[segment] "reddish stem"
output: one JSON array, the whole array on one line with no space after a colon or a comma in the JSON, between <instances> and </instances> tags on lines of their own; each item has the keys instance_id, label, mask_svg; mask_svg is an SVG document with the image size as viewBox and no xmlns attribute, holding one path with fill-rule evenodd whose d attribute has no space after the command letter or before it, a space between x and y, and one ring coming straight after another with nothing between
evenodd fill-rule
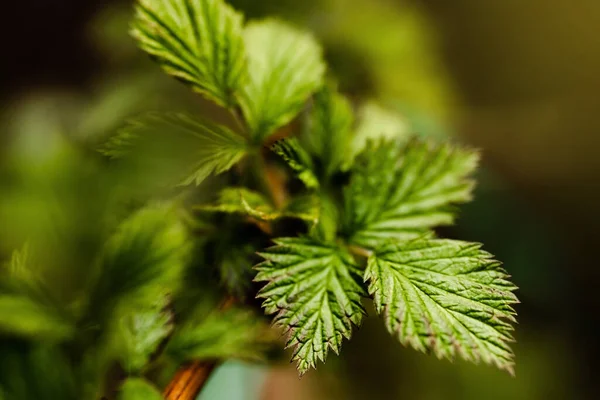
<instances>
[{"instance_id":1,"label":"reddish stem","mask_svg":"<svg viewBox=\"0 0 600 400\"><path fill-rule=\"evenodd\" d=\"M180 368L163 393L166 400L195 400L206 383L211 374L218 363L211 361L194 361Z\"/></svg>"}]
</instances>

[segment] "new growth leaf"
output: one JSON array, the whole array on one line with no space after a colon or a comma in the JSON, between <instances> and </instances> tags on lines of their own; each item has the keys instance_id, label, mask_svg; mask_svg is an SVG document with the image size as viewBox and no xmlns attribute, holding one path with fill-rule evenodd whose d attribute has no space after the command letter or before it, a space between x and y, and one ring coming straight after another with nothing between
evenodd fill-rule
<instances>
[{"instance_id":1,"label":"new growth leaf","mask_svg":"<svg viewBox=\"0 0 600 400\"><path fill-rule=\"evenodd\" d=\"M361 272L351 255L346 250L327 245L308 238L280 238L275 241L276 245L260 254L267 260L256 267L258 274L254 280L268 282L257 296L265 299L263 305L268 314L275 314L274 324L282 327L287 335L287 346L294 349L293 360L297 362L299 372L303 374L316 365L318 360L324 361L329 349L339 354L343 338L350 339L354 325L359 326L365 313L361 300L366 294L361 283Z\"/></svg>"},{"instance_id":2,"label":"new growth leaf","mask_svg":"<svg viewBox=\"0 0 600 400\"><path fill-rule=\"evenodd\" d=\"M431 351L439 358L453 358L457 355L471 362L483 361L513 373L513 354L508 345L513 340L511 323L515 323L515 311L511 306L519 301L512 292L517 288L508 281L508 276L490 254L480 249L480 244L449 240L422 238L411 241L386 245L375 251L369 259L365 279L369 284L369 293L373 296L377 312L383 316L387 329L403 343L421 351Z\"/></svg>"},{"instance_id":3,"label":"new growth leaf","mask_svg":"<svg viewBox=\"0 0 600 400\"><path fill-rule=\"evenodd\" d=\"M477 166L478 156L476 152L445 144L435 144L414 139L404 146L388 141L373 144L360 156L355 165L350 185L345 190L346 234L352 243L369 248L374 248L391 240L403 240L418 237L436 226L452 224L456 215L454 205L470 201L474 183L470 176Z\"/></svg>"},{"instance_id":4,"label":"new growth leaf","mask_svg":"<svg viewBox=\"0 0 600 400\"><path fill-rule=\"evenodd\" d=\"M246 57L242 34L243 17L222 0L171 0L167 1L149 0L138 0L132 32L140 47L154 57L167 73L190 85L192 89L203 94L220 105L230 107L234 105L234 95L242 87L246 72Z\"/></svg>"}]
</instances>

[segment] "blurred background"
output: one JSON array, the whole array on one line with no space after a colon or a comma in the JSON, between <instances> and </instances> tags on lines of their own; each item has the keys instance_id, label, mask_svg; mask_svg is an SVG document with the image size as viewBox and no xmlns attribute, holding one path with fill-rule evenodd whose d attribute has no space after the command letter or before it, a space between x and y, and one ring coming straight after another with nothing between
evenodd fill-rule
<instances>
[{"instance_id":1,"label":"blurred background","mask_svg":"<svg viewBox=\"0 0 600 400\"><path fill-rule=\"evenodd\" d=\"M600 34L600 2L593 0L564 1L558 0L301 0L230 0L251 19L274 14L315 32L322 42L333 74L338 78L341 90L353 97L374 100L399 112L408 128L420 134L442 137L451 136L482 149L483 159L475 201L463 208L457 225L442 232L449 237L483 242L505 265L519 287L519 325L516 332L516 378L488 367L441 361L403 348L390 337L376 318L368 319L339 357L330 356L327 364L300 380L290 365L270 367L228 363L215 374L201 399L250 400L303 399L600 399L600 380L597 376L600 356L600 274L596 226L600 220ZM67 196L72 210L84 209L69 224L91 226L99 218L93 208L80 206L101 194L102 185L67 143L94 143L120 126L126 117L153 110L203 110L207 105L149 61L127 34L131 0L22 0L3 4L0 110L0 162L2 218L0 224L0 254L4 256L18 245L21 226L11 225L11 215L26 213L32 226L46 216L28 191L44 188L79 188ZM87 229L77 240L81 258L94 240ZM5 189L17 185L20 191Z\"/></svg>"}]
</instances>

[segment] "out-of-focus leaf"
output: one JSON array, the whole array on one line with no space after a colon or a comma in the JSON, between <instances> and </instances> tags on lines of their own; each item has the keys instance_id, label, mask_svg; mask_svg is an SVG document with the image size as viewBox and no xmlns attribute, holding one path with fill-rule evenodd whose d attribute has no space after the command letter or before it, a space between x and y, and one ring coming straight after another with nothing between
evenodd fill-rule
<instances>
[{"instance_id":1,"label":"out-of-focus leaf","mask_svg":"<svg viewBox=\"0 0 600 400\"><path fill-rule=\"evenodd\" d=\"M326 86L315 94L309 121L308 134L303 137L309 150L322 164L322 170L320 175L327 178L340 170L350 150L351 131L354 123L353 111L349 102L332 87Z\"/></svg>"},{"instance_id":2,"label":"out-of-focus leaf","mask_svg":"<svg viewBox=\"0 0 600 400\"><path fill-rule=\"evenodd\" d=\"M6 271L0 270L0 277L5 279L2 282L6 289L12 292L38 299L43 304L45 294L43 284L31 258L30 249L30 244L26 243L22 248L13 251L10 262L5 265Z\"/></svg>"},{"instance_id":3,"label":"out-of-focus leaf","mask_svg":"<svg viewBox=\"0 0 600 400\"><path fill-rule=\"evenodd\" d=\"M138 373L146 364L161 342L170 334L174 327L170 313L164 308L168 305L165 297L150 306L143 308L138 308L128 313L121 318L119 325L119 336L122 342L122 347L119 355L124 368L128 373L132 374Z\"/></svg>"},{"instance_id":4,"label":"out-of-focus leaf","mask_svg":"<svg viewBox=\"0 0 600 400\"><path fill-rule=\"evenodd\" d=\"M28 244L21 249L13 252L10 262L5 266L6 270L0 270L0 332L6 334L29 339L45 341L57 341L68 339L73 334L74 324L60 310L59 306L48 297L43 283L32 269Z\"/></svg>"},{"instance_id":5,"label":"out-of-focus leaf","mask_svg":"<svg viewBox=\"0 0 600 400\"><path fill-rule=\"evenodd\" d=\"M91 293L90 312L110 312L112 306L125 299L134 303L150 301L156 301L156 296L175 291L190 253L190 243L187 231L174 211L166 206L153 206L138 211L123 223L109 240L99 263L99 276Z\"/></svg>"},{"instance_id":6,"label":"out-of-focus leaf","mask_svg":"<svg viewBox=\"0 0 600 400\"><path fill-rule=\"evenodd\" d=\"M51 341L57 341L69 338L73 333L74 327L72 323L53 309L25 296L16 294L4 294L0 293L0 332L36 340Z\"/></svg>"},{"instance_id":7,"label":"out-of-focus leaf","mask_svg":"<svg viewBox=\"0 0 600 400\"><path fill-rule=\"evenodd\" d=\"M164 399L160 391L149 382L142 378L127 378L121 387L117 399L120 400L162 400Z\"/></svg>"},{"instance_id":8,"label":"out-of-focus leaf","mask_svg":"<svg viewBox=\"0 0 600 400\"><path fill-rule=\"evenodd\" d=\"M229 250L223 255L223 259L220 261L219 268L222 283L231 295L235 296L235 298L241 299L245 298L249 288L250 288L253 274L251 261L255 254L256 250L254 246L249 245L243 246L230 246Z\"/></svg>"},{"instance_id":9,"label":"out-of-focus leaf","mask_svg":"<svg viewBox=\"0 0 600 400\"><path fill-rule=\"evenodd\" d=\"M10 276L23 279L29 279L31 275L31 272L28 267L29 255L29 244L25 244L21 249L15 250L12 254L11 259L7 266L8 271Z\"/></svg>"},{"instance_id":10,"label":"out-of-focus leaf","mask_svg":"<svg viewBox=\"0 0 600 400\"><path fill-rule=\"evenodd\" d=\"M235 307L220 311L205 312L203 309L177 330L167 345L166 352L178 360L183 361L194 359L225 359L234 358L252 360L260 360L264 357L263 353L275 339L268 325L257 315L251 311Z\"/></svg>"},{"instance_id":11,"label":"out-of-focus leaf","mask_svg":"<svg viewBox=\"0 0 600 400\"><path fill-rule=\"evenodd\" d=\"M0 392L3 392L5 400L51 400L55 399L68 400L77 400L81 399L77 390L76 373L72 368L62 352L58 347L35 344L26 344L22 342L4 341L0 343Z\"/></svg>"},{"instance_id":12,"label":"out-of-focus leaf","mask_svg":"<svg viewBox=\"0 0 600 400\"><path fill-rule=\"evenodd\" d=\"M423 9L416 3L404 2L360 0L352 2L352 6L342 1L330 1L326 23L316 18L313 26L327 46L328 54L342 51L353 56L341 55L332 66L337 77L347 77L347 81L341 82L342 87L351 87L353 92L375 94L377 98L391 100L400 99L407 110L416 109L423 111L428 117L447 121L456 104L455 93L450 76L440 59L435 28ZM362 70L356 67L362 64Z\"/></svg>"},{"instance_id":13,"label":"out-of-focus leaf","mask_svg":"<svg viewBox=\"0 0 600 400\"><path fill-rule=\"evenodd\" d=\"M156 173L147 179L171 181L172 185L179 184L200 183L211 174L219 174L228 170L244 156L247 150L247 144L244 138L225 127L206 120L184 114L170 113L162 114L156 113L147 115L131 121L115 135L110 138L101 150L105 154L114 158L122 158L138 166L140 171L145 174Z\"/></svg>"},{"instance_id":14,"label":"out-of-focus leaf","mask_svg":"<svg viewBox=\"0 0 600 400\"><path fill-rule=\"evenodd\" d=\"M399 144L409 139L411 134L409 123L398 114L390 111L384 108L372 101L365 103L360 109L358 116L358 124L353 135L350 150L350 155L347 162L351 164L355 157L365 149L369 141L377 141L382 140L393 141Z\"/></svg>"},{"instance_id":15,"label":"out-of-focus leaf","mask_svg":"<svg viewBox=\"0 0 600 400\"><path fill-rule=\"evenodd\" d=\"M331 243L335 242L337 237L340 214L336 204L331 197L324 194L322 194L318 199L317 207L318 217L317 219L311 228L310 235L320 241Z\"/></svg>"}]
</instances>

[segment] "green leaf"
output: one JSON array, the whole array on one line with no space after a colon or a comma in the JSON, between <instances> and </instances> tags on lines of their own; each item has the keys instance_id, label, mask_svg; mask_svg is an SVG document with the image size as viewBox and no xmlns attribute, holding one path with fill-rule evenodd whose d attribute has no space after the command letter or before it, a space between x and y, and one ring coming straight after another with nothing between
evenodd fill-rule
<instances>
[{"instance_id":1,"label":"green leaf","mask_svg":"<svg viewBox=\"0 0 600 400\"><path fill-rule=\"evenodd\" d=\"M276 20L266 20L261 22L248 24L244 36L248 57L248 80L239 97L239 102L254 139L260 141L291 121L301 110L309 96L322 85L325 68L322 58L322 51L312 35L305 33Z\"/></svg>"},{"instance_id":2,"label":"green leaf","mask_svg":"<svg viewBox=\"0 0 600 400\"><path fill-rule=\"evenodd\" d=\"M72 336L75 324L61 311L61 307L49 293L46 286L34 269L29 245L25 244L21 249L13 251L10 262L6 266L6 276L0 269L0 333L38 340L43 340L51 342L65 340Z\"/></svg>"},{"instance_id":3,"label":"green leaf","mask_svg":"<svg viewBox=\"0 0 600 400\"><path fill-rule=\"evenodd\" d=\"M246 65L242 34L243 17L222 0L137 0L135 19L132 24L132 34L137 40L141 48L155 58L166 72L188 84L196 91L201 93L221 105L229 107L234 104L235 93L242 87Z\"/></svg>"},{"instance_id":4,"label":"green leaf","mask_svg":"<svg viewBox=\"0 0 600 400\"><path fill-rule=\"evenodd\" d=\"M439 358L453 358L457 355L471 362L482 361L513 373L513 354L507 343L513 340L511 322L515 322L515 313L511 305L519 302L512 292L517 288L507 280L508 276L490 254L481 250L479 244L450 240L420 238L412 241L389 244L375 251L369 259L365 277L369 284L369 292L373 296L377 312L383 316L388 331L399 338L402 343L421 351L431 351Z\"/></svg>"},{"instance_id":5,"label":"green leaf","mask_svg":"<svg viewBox=\"0 0 600 400\"><path fill-rule=\"evenodd\" d=\"M130 374L136 374L140 372L148 362L160 344L172 331L174 326L172 322L172 317L169 312L165 309L167 305L166 297L162 297L154 304L126 313L119 322L119 334L122 344L119 354L122 364L126 372Z\"/></svg>"},{"instance_id":6,"label":"green leaf","mask_svg":"<svg viewBox=\"0 0 600 400\"><path fill-rule=\"evenodd\" d=\"M338 206L332 197L322 192L319 199L318 219L309 232L311 237L313 237L319 241L331 243L336 242L338 231L340 214L338 208Z\"/></svg>"},{"instance_id":7,"label":"green leaf","mask_svg":"<svg viewBox=\"0 0 600 400\"><path fill-rule=\"evenodd\" d=\"M83 398L79 392L79 383L76 379L77 373L73 368L72 361L66 357L64 349L59 346L42 344L34 342L13 341L4 339L0 343L0 390L7 400L34 400L47 399L78 400Z\"/></svg>"},{"instance_id":8,"label":"green leaf","mask_svg":"<svg viewBox=\"0 0 600 400\"><path fill-rule=\"evenodd\" d=\"M213 359L224 359L235 358L249 360L263 360L264 352L275 338L270 333L270 329L258 315L251 311L235 307L216 311L208 311L202 308L192 318L177 329L167 346L166 352L178 361Z\"/></svg>"},{"instance_id":9,"label":"green leaf","mask_svg":"<svg viewBox=\"0 0 600 400\"><path fill-rule=\"evenodd\" d=\"M315 95L310 117L309 130L305 138L306 143L311 152L322 164L322 176L329 177L340 170L348 154L352 128L354 121L352 108L347 99L338 93L334 88L326 86Z\"/></svg>"},{"instance_id":10,"label":"green leaf","mask_svg":"<svg viewBox=\"0 0 600 400\"><path fill-rule=\"evenodd\" d=\"M120 400L163 400L162 394L148 381L142 378L132 378L125 379L125 381L121 387L117 399Z\"/></svg>"},{"instance_id":11,"label":"green leaf","mask_svg":"<svg viewBox=\"0 0 600 400\"><path fill-rule=\"evenodd\" d=\"M314 166L310 154L302 148L299 142L296 138L289 138L280 140L274 143L271 149L282 158L295 173L300 180L304 183L307 188L312 189L317 189L319 186L319 182L314 171Z\"/></svg>"},{"instance_id":12,"label":"green leaf","mask_svg":"<svg viewBox=\"0 0 600 400\"><path fill-rule=\"evenodd\" d=\"M453 147L447 144L437 145L414 140L404 147L398 146L391 142L382 142L377 146L368 148L357 161L349 186L345 191L345 234L352 243L369 248L373 248L392 239L411 239L419 236L436 226L454 223L455 214L453 204L462 203L470 200L474 182L467 177L476 169L479 155L473 151Z\"/></svg>"},{"instance_id":13,"label":"green leaf","mask_svg":"<svg viewBox=\"0 0 600 400\"><path fill-rule=\"evenodd\" d=\"M275 209L273 205L261 194L242 187L238 188L227 188L221 191L218 202L212 205L201 205L194 207L201 211L232 213L237 213L244 214L262 221L270 221L284 217L301 219L311 222L315 221L318 215L318 210L315 204L313 197L307 196L300 198L295 198L286 205L280 210Z\"/></svg>"},{"instance_id":14,"label":"green leaf","mask_svg":"<svg viewBox=\"0 0 600 400\"><path fill-rule=\"evenodd\" d=\"M166 206L156 206L142 209L123 222L115 234L108 240L99 264L99 276L94 285L91 295L90 314L105 313L99 317L110 317L113 311L111 307L126 299L131 304L148 304L147 301L156 301L156 297L176 290L190 253L190 242L187 230L174 211Z\"/></svg>"},{"instance_id":15,"label":"green leaf","mask_svg":"<svg viewBox=\"0 0 600 400\"><path fill-rule=\"evenodd\" d=\"M214 204L210 205L200 205L195 208L204 211L212 211L228 213L239 213L251 216L260 220L271 220L277 217L278 215L269 201L261 194L248 189L239 187L240 188L228 188L224 189L220 192L218 201Z\"/></svg>"},{"instance_id":16,"label":"green leaf","mask_svg":"<svg viewBox=\"0 0 600 400\"><path fill-rule=\"evenodd\" d=\"M13 251L10 262L6 264L6 275L3 279L2 284L6 292L27 298L33 302L39 304L45 304L54 303L50 298L48 289L40 273L38 266L39 261L33 260L33 253L28 242L22 248Z\"/></svg>"},{"instance_id":17,"label":"green leaf","mask_svg":"<svg viewBox=\"0 0 600 400\"><path fill-rule=\"evenodd\" d=\"M6 266L10 276L19 279L28 280L32 278L32 272L28 266L29 262L30 254L30 247L27 243L21 248L16 250L12 253L10 262Z\"/></svg>"},{"instance_id":18,"label":"green leaf","mask_svg":"<svg viewBox=\"0 0 600 400\"><path fill-rule=\"evenodd\" d=\"M255 256L256 248L252 244L234 245L226 244L226 249L223 253L222 259L219 263L219 270L222 283L229 293L237 299L244 300L251 287L252 278L254 274L252 270L253 261L251 261Z\"/></svg>"},{"instance_id":19,"label":"green leaf","mask_svg":"<svg viewBox=\"0 0 600 400\"><path fill-rule=\"evenodd\" d=\"M8 294L0 293L0 333L12 335L38 340L42 339L46 341L59 341L67 339L73 335L73 323L54 309L26 296L18 294Z\"/></svg>"},{"instance_id":20,"label":"green leaf","mask_svg":"<svg viewBox=\"0 0 600 400\"><path fill-rule=\"evenodd\" d=\"M228 170L240 160L247 152L247 144L245 139L227 128L202 119L183 114L168 113L164 114L150 114L131 121L114 136L109 139L101 151L106 155L115 158L125 158L151 179L173 181L177 184L200 183L211 174L219 174Z\"/></svg>"},{"instance_id":21,"label":"green leaf","mask_svg":"<svg viewBox=\"0 0 600 400\"><path fill-rule=\"evenodd\" d=\"M390 111L373 102L368 102L360 108L358 115L358 125L352 138L350 149L350 155L347 161L347 166L351 165L357 155L366 149L369 141L392 140L398 143L410 139L409 123L398 114Z\"/></svg>"},{"instance_id":22,"label":"green leaf","mask_svg":"<svg viewBox=\"0 0 600 400\"><path fill-rule=\"evenodd\" d=\"M257 295L264 299L263 306L267 314L276 314L273 323L284 328L288 336L287 346L294 348L292 360L297 362L299 373L303 374L316 365L317 360L324 361L330 347L334 352L339 353L344 337L350 338L353 325L359 325L365 313L360 299L366 294L361 281L361 272L350 254L343 249L327 245L310 238L280 238L275 240L276 246L270 248L260 255L267 260L255 267L259 272L254 280L268 282Z\"/></svg>"},{"instance_id":23,"label":"green leaf","mask_svg":"<svg viewBox=\"0 0 600 400\"><path fill-rule=\"evenodd\" d=\"M320 200L317 195L309 193L310 194L303 194L295 196L288 200L281 211L282 216L284 217L301 219L308 223L313 225L317 223L320 217Z\"/></svg>"}]
</instances>

